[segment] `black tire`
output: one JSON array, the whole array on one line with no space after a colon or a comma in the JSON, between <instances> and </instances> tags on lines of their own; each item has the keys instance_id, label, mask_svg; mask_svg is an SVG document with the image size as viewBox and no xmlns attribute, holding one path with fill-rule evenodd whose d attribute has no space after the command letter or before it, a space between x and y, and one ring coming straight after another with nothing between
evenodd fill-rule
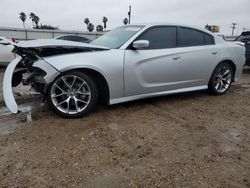
<instances>
[{"instance_id":1,"label":"black tire","mask_svg":"<svg viewBox=\"0 0 250 188\"><path fill-rule=\"evenodd\" d=\"M211 94L216 95L220 95L224 94L230 89L233 79L234 74L232 66L228 63L224 62L225 63L219 63L221 64L217 65L212 74L208 85L208 89ZM224 80L222 80L226 78L226 76L222 76L221 77L217 74L221 73L221 75L224 75L219 71L224 70L222 69L229 71L227 74L228 76L231 75L229 79L228 77L227 81ZM222 83L224 83L223 89L219 86L218 88L218 83L219 81L222 86L221 82ZM220 88L222 89L220 91L219 87Z\"/></svg>"},{"instance_id":2,"label":"black tire","mask_svg":"<svg viewBox=\"0 0 250 188\"><path fill-rule=\"evenodd\" d=\"M49 86L47 92L47 101L49 106L52 110L55 113L63 117L70 118L75 118L84 116L92 111L96 106L98 99L98 93L97 84L96 84L94 79L89 76L88 74L77 71L71 71L69 72L63 73L56 78ZM72 85L76 84L78 84L75 89L74 88L75 92L73 95L73 91L68 91L63 93L68 93L61 96L59 96L60 94L59 93L57 98L54 96L57 96L55 92L62 91L62 93L66 90L64 89L69 87L69 82L68 85L65 81L65 80L70 78L75 79L75 80ZM61 103L54 104L61 98L63 97L65 98L61 100L64 101L69 100L64 104L63 102L61 106L65 105L67 109L70 109L67 113L67 111L62 111L63 107L59 108L57 105ZM80 89L77 89L77 87L84 89L86 87L87 87L89 91L85 90L85 91L90 93L90 95L76 94L76 92ZM75 97L78 96L85 96L83 97L87 99L87 105L86 103L82 103L82 110L78 112L80 108L79 102L80 101L84 101L79 97L80 100L78 102L78 98ZM75 106L75 113L71 112L70 111L72 106L73 109L72 99ZM85 82L83 86L78 86L81 85L80 81L81 81ZM56 90L58 84L60 84L60 89ZM70 90L73 90L74 86L72 86ZM62 84L65 83L64 85ZM51 96L53 95L54 97ZM67 98L66 100L64 99Z\"/></svg>"}]
</instances>

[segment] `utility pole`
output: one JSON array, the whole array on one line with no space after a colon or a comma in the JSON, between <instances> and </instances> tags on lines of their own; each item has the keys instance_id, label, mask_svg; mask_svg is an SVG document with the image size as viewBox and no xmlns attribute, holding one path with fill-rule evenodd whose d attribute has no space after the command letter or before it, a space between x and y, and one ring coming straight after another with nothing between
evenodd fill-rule
<instances>
[{"instance_id":1,"label":"utility pole","mask_svg":"<svg viewBox=\"0 0 250 188\"><path fill-rule=\"evenodd\" d=\"M236 28L237 23L232 23L232 27L231 25L232 31L232 35L234 35L234 32Z\"/></svg>"},{"instance_id":2,"label":"utility pole","mask_svg":"<svg viewBox=\"0 0 250 188\"><path fill-rule=\"evenodd\" d=\"M130 24L131 22L131 4L129 7L128 17L129 17L128 23Z\"/></svg>"}]
</instances>

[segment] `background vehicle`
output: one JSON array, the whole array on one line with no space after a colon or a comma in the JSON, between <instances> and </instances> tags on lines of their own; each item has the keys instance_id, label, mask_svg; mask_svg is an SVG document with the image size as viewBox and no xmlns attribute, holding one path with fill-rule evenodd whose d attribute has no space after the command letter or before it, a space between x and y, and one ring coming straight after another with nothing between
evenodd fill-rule
<instances>
[{"instance_id":1,"label":"background vehicle","mask_svg":"<svg viewBox=\"0 0 250 188\"><path fill-rule=\"evenodd\" d=\"M6 66L14 59L14 55L12 53L13 46L7 45L0 45L0 66ZM0 39L0 43L2 40L3 39Z\"/></svg>"},{"instance_id":2,"label":"background vehicle","mask_svg":"<svg viewBox=\"0 0 250 188\"><path fill-rule=\"evenodd\" d=\"M144 98L191 91L207 89L212 93L216 95L221 95L228 91L233 81L237 81L240 78L245 60L245 49L241 42L234 43L225 41L221 38L212 34L208 31L183 25L169 24L142 24L140 25L132 25L120 27L109 32L95 40L90 44L57 40L42 40L21 42L16 45L14 51L18 56L7 68L4 78L3 89L6 106L14 113L18 113L18 107L14 99L12 91L12 82L16 85L21 81L25 84L31 84L35 90L41 92L47 102L53 111L61 116L70 117L77 117L82 116L88 113L95 107L98 100L102 100L110 105ZM20 79L24 71L13 74L15 67L19 64L23 64L27 68L26 79Z\"/></svg>"},{"instance_id":3,"label":"background vehicle","mask_svg":"<svg viewBox=\"0 0 250 188\"><path fill-rule=\"evenodd\" d=\"M72 41L76 42L89 43L91 42L91 40L85 37L77 35L63 35L58 37L57 37L54 39L63 40Z\"/></svg>"},{"instance_id":4,"label":"background vehicle","mask_svg":"<svg viewBox=\"0 0 250 188\"><path fill-rule=\"evenodd\" d=\"M250 66L250 31L245 31L247 32L242 32L240 36L236 39L236 41L240 41L244 43L245 43L246 53L246 65L249 66Z\"/></svg>"}]
</instances>

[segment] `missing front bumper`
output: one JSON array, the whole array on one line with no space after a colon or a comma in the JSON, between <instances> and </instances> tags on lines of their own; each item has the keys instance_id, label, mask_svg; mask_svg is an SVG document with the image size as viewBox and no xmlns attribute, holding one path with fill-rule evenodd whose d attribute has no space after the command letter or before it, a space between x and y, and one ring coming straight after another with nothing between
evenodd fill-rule
<instances>
[{"instance_id":1,"label":"missing front bumper","mask_svg":"<svg viewBox=\"0 0 250 188\"><path fill-rule=\"evenodd\" d=\"M47 86L50 82L52 82L57 75L59 75L60 72L53 67L45 61L43 60L39 60L35 62L34 62L31 69L30 67L29 69L30 73L30 77L26 78L25 79L21 78L24 85L29 85L29 84L37 91L43 94L46 92L43 86ZM19 110L18 106L15 100L14 95L12 88L12 86L17 86L20 82L20 80L16 77L18 77L14 72L19 63L21 63L22 59L20 56L17 56L8 66L5 72L3 82L3 95L5 104L10 111L15 114L17 114ZM38 75L36 70L40 70L40 75L39 73ZM45 74L43 76L43 73L47 73Z\"/></svg>"}]
</instances>

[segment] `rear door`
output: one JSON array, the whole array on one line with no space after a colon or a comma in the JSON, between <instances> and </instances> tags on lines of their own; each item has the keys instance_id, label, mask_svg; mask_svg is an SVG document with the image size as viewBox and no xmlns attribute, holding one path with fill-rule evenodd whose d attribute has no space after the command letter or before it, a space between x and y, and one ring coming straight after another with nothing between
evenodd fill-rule
<instances>
[{"instance_id":1,"label":"rear door","mask_svg":"<svg viewBox=\"0 0 250 188\"><path fill-rule=\"evenodd\" d=\"M189 81L186 87L190 87L197 86L207 85L214 68L218 60L218 55L220 55L220 51L215 44L214 37L211 35L202 31L186 27L178 27L178 46L180 53L180 58L179 62L182 66L183 72L182 79Z\"/></svg>"}]
</instances>

